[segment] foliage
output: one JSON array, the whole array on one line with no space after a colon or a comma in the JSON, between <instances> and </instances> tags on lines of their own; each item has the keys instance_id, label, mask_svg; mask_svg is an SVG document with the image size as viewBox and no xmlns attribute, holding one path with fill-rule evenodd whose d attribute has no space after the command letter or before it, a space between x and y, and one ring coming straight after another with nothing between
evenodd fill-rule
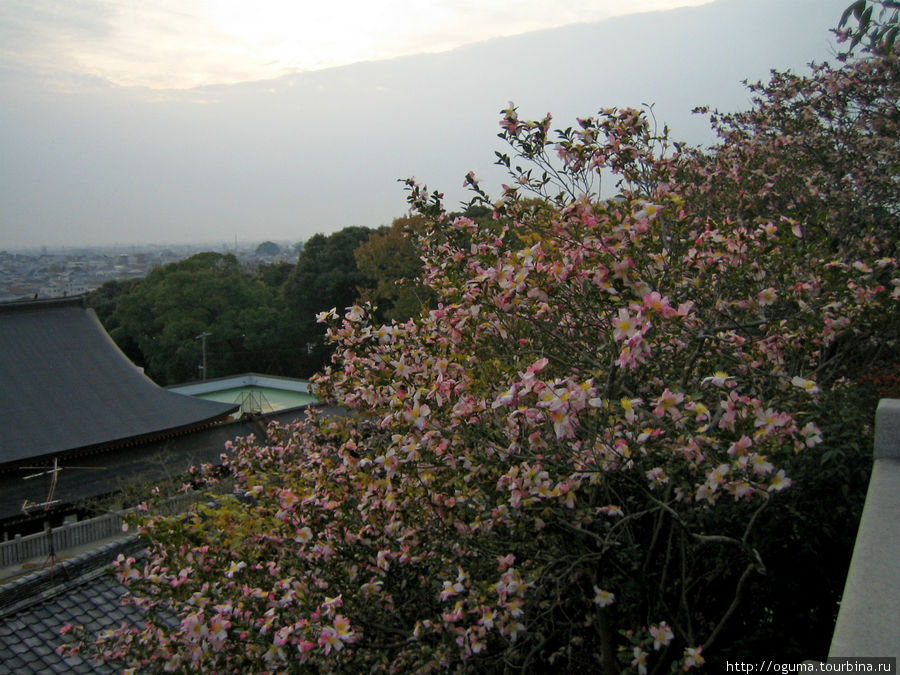
<instances>
[{"instance_id":1,"label":"foliage","mask_svg":"<svg viewBox=\"0 0 900 675\"><path fill-rule=\"evenodd\" d=\"M747 116L718 116L722 144L707 153L673 144L640 111L609 109L553 134L550 119L522 120L513 106L502 112L501 134L512 150L497 157L513 176L496 202L468 175L475 202L492 208L494 220L447 216L439 195L409 181L410 202L428 223L420 238L425 283L435 295L435 306L403 322L379 323L365 305L320 312L335 354L317 383L319 393L346 407L348 415L270 427L267 439L239 439L225 461L241 490L191 517L150 519L144 527L152 548L147 561L119 560L117 572L155 619L144 628L109 632L95 645L102 657L145 669L203 668L218 672L335 671L665 671L690 668L761 648L752 637L808 613L787 606L808 599L788 556L819 554L828 529L814 529L826 486L847 482L846 514L821 519L845 540L858 507L859 457L835 432L865 426L866 413L838 418L837 411L861 391L855 377L871 368L884 381L884 358L897 353L900 277L895 248L896 198L876 177L834 186L826 136L843 132L815 96L864 72L891 72L893 55L881 55L795 80L776 73ZM896 135L895 100L874 96L855 112L862 132L841 137L861 174L892 171L891 158L862 149L888 147ZM792 128L794 151L784 152L776 138L793 122L781 116L789 99L791 112L809 122ZM603 172L618 175L620 192L612 201L596 197ZM800 199L803 187L830 190L828 199ZM846 205L860 209L861 227L853 229Z\"/></svg>"},{"instance_id":2,"label":"foliage","mask_svg":"<svg viewBox=\"0 0 900 675\"><path fill-rule=\"evenodd\" d=\"M294 264L286 262L278 262L274 263L262 264L257 268L256 275L264 284L274 289L280 290L286 282L294 268Z\"/></svg>"},{"instance_id":3,"label":"foliage","mask_svg":"<svg viewBox=\"0 0 900 675\"><path fill-rule=\"evenodd\" d=\"M153 271L146 279L108 282L89 296L89 302L121 349L153 379L163 384L195 378L201 357L199 341L193 341L201 332L210 332L207 342L209 371L218 376L255 370L275 375L307 377L327 361L332 349L323 342L323 331L315 322L315 314L325 308L353 304L359 293L379 302L390 317L403 318L417 310L428 293L412 279L422 272L414 246L399 232L416 219L399 218L392 233L369 240L374 231L364 228L348 228L332 235L315 235L305 253L301 244L297 265L285 262L261 264L252 272L240 269L234 257L207 252ZM355 251L362 246L363 269L357 268ZM411 280L395 285L403 275Z\"/></svg>"},{"instance_id":4,"label":"foliage","mask_svg":"<svg viewBox=\"0 0 900 675\"><path fill-rule=\"evenodd\" d=\"M324 341L324 331L317 325L315 317L317 313L335 306L346 306L353 303L360 288L366 288L369 284L368 278L358 269L354 253L355 249L368 239L372 231L368 228L355 226L345 228L329 235L317 234L307 240L298 257L297 264L283 286L284 299L291 318L291 324L287 326L287 339L293 343L298 354L295 369L301 376L306 377L317 371L329 358L331 351Z\"/></svg>"},{"instance_id":5,"label":"foliage","mask_svg":"<svg viewBox=\"0 0 900 675\"><path fill-rule=\"evenodd\" d=\"M839 56L843 60L849 58L856 46L865 41L865 50L874 54L890 54L894 49L900 28L900 3L893 0L875 0L871 3L867 0L855 0L843 13L836 33L841 43L849 39L850 43L846 52ZM848 27L852 16L856 23L855 29ZM874 13L875 6L879 7L878 13Z\"/></svg>"},{"instance_id":6,"label":"foliage","mask_svg":"<svg viewBox=\"0 0 900 675\"><path fill-rule=\"evenodd\" d=\"M87 296L87 303L95 312L100 322L109 329L115 326L114 321L114 314L118 300L123 295L131 290L139 280L132 279L128 280L109 280Z\"/></svg>"},{"instance_id":7,"label":"foliage","mask_svg":"<svg viewBox=\"0 0 900 675\"><path fill-rule=\"evenodd\" d=\"M729 656L748 659L760 655L797 662L810 658L824 658L828 653L872 466L872 425L877 399L872 389L849 381L843 381L823 391L813 405L813 414L820 422L823 441L814 452L801 453L792 458L788 470L794 482L778 508L768 510L759 525L766 534L759 551L768 563L766 576L755 579L749 587L745 602L725 637L732 643Z\"/></svg>"},{"instance_id":8,"label":"foliage","mask_svg":"<svg viewBox=\"0 0 900 675\"><path fill-rule=\"evenodd\" d=\"M897 257L898 179L898 63L896 55L882 51L877 56L853 60L838 69L814 64L808 77L774 72L768 85L753 84L754 108L737 114L710 116L721 142L709 152L687 151L670 165L685 196L685 206L699 216L719 221L728 219L752 228L792 219L801 226L809 254L832 259L831 266L852 264L870 277L869 288L883 286L897 294L897 275L879 266ZM733 652L751 658L763 653L801 660L812 654L826 655L852 550L871 465L872 423L878 398L890 394L889 388L873 386L877 375L860 379L861 373L882 373L898 360L896 306L875 301L862 315L846 323L839 315L843 308L823 306L827 321L838 328L820 356L815 379L835 386L825 387L814 409L824 440L818 453L799 454L787 468L795 483L781 509L769 509L759 524L768 534L759 551L770 563L767 577L752 584L746 605L732 626ZM785 284L793 278L793 271L781 276ZM869 268L860 259L877 261Z\"/></svg>"},{"instance_id":9,"label":"foliage","mask_svg":"<svg viewBox=\"0 0 900 675\"><path fill-rule=\"evenodd\" d=\"M195 255L185 260L152 270L148 276L130 286L118 297L112 319L106 323L110 334L137 363L144 366L149 377L162 384L181 382L197 378L202 356L199 335L209 333L207 344L208 374L213 376L251 370L262 370L270 359L266 349L276 338L274 332L281 314L277 292L243 272L234 256L209 252Z\"/></svg>"},{"instance_id":10,"label":"foliage","mask_svg":"<svg viewBox=\"0 0 900 675\"><path fill-rule=\"evenodd\" d=\"M269 241L265 241L258 245L255 251L257 255L274 256L281 254L281 247L276 243Z\"/></svg>"},{"instance_id":11,"label":"foliage","mask_svg":"<svg viewBox=\"0 0 900 675\"><path fill-rule=\"evenodd\" d=\"M135 363L143 363L143 355L131 336L120 330L120 324L115 313L120 298L130 293L141 282L135 278L127 280L111 280L106 282L87 296L86 303L95 311L97 318L109 334L118 333L119 337L116 341L119 348Z\"/></svg>"},{"instance_id":12,"label":"foliage","mask_svg":"<svg viewBox=\"0 0 900 675\"><path fill-rule=\"evenodd\" d=\"M826 64L813 66L811 75L802 77L791 73L773 73L770 83L751 85L755 106L746 111L733 114L712 113L710 120L722 141L710 153L692 152L690 162L681 161L674 179L689 187L685 202L700 215L719 219L726 214L745 223L775 221L785 216L804 217L807 234L838 256L849 256L868 241L888 257L897 252L896 223L900 214L897 103L900 92L900 61L893 57L857 60L836 70Z\"/></svg>"},{"instance_id":13,"label":"foliage","mask_svg":"<svg viewBox=\"0 0 900 675\"><path fill-rule=\"evenodd\" d=\"M390 228L382 228L374 232L354 252L358 270L375 286L369 289L364 288L357 299L358 303L370 303L377 308L376 313L379 321L403 321L421 312L422 307L428 304L430 297L427 288L420 282L422 266L415 240L416 234L424 225L423 218L415 216L395 218Z\"/></svg>"}]
</instances>

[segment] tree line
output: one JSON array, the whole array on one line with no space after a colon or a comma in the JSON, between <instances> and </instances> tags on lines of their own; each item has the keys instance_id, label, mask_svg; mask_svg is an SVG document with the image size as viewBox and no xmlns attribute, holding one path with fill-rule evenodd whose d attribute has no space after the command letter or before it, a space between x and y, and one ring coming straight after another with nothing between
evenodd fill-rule
<instances>
[{"instance_id":1,"label":"tree line","mask_svg":"<svg viewBox=\"0 0 900 675\"><path fill-rule=\"evenodd\" d=\"M420 216L403 216L378 229L350 225L334 233L313 235L300 250L296 263L267 263L251 269L242 266L234 255L207 251L155 269L142 279L109 281L89 295L88 302L117 345L155 381L163 386L201 378L202 347L200 336L206 334L207 377L215 377L247 372L306 378L319 370L329 360L331 349L324 340L324 328L315 321L318 313L334 308L342 309L359 301L373 302L383 320L404 320L427 306L430 296L420 282L421 260L409 233L422 225Z\"/></svg>"}]
</instances>

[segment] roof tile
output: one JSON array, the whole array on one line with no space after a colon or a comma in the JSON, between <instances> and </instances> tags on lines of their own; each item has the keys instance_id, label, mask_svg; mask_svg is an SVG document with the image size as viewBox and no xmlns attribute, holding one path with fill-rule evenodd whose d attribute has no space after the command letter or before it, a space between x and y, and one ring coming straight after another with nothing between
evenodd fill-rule
<instances>
[{"instance_id":1,"label":"roof tile","mask_svg":"<svg viewBox=\"0 0 900 675\"><path fill-rule=\"evenodd\" d=\"M142 625L146 619L141 610L132 605L123 605L119 602L126 589L105 569L119 552L134 553L142 546L136 536L103 547L63 563L64 574L54 574L57 570L45 570L15 581L0 589L7 600L6 606L0 606L0 674L26 675L40 673L111 673L115 670L104 664L92 663L79 657L64 658L54 651L67 640L59 631L66 624L82 625L91 632L118 627L122 621L135 625ZM47 577L53 580L49 588Z\"/></svg>"},{"instance_id":2,"label":"roof tile","mask_svg":"<svg viewBox=\"0 0 900 675\"><path fill-rule=\"evenodd\" d=\"M28 459L192 426L224 416L236 410L237 406L185 396L158 387L125 357L103 328L92 309L87 308L79 297L68 301L15 303L0 304L0 370L5 385L0 390L0 408L8 418L17 421L4 430L4 442L0 450L0 464Z\"/></svg>"}]
</instances>

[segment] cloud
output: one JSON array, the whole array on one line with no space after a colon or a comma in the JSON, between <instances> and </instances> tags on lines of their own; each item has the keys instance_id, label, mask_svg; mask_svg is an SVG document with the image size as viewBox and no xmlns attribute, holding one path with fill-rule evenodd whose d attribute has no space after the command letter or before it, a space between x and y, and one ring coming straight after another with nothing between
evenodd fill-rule
<instances>
[{"instance_id":1,"label":"cloud","mask_svg":"<svg viewBox=\"0 0 900 675\"><path fill-rule=\"evenodd\" d=\"M32 2L28 0L8 0L0 5L0 66L6 73L19 74L29 74L39 78L52 77L63 77L79 71L79 64L71 59L78 45L105 43L112 30L111 16L102 3L67 2L63 0L44 2Z\"/></svg>"},{"instance_id":2,"label":"cloud","mask_svg":"<svg viewBox=\"0 0 900 675\"><path fill-rule=\"evenodd\" d=\"M524 119L554 113L554 125L565 126L604 107L654 103L658 120L671 126L674 138L697 144L712 141L705 117L690 115L691 108L704 103L727 111L747 107L749 96L740 80L765 78L770 68L803 70L807 60L827 58L831 42L828 30L838 19L846 0L723 0L700 8L616 19L480 42L453 51L287 75L277 79L179 90L144 90L116 87L70 73L71 85L95 83L89 90L70 93L28 91L0 78L0 249L35 244L161 241L230 241L240 239L296 240L349 225L380 225L405 212L404 192L396 179L413 175L446 194L450 209L466 196L461 187L464 174L473 169L493 195L502 179L493 165L493 151L504 149L497 136L498 111L514 100ZM100 40L114 40L120 16L112 12L77 29Z\"/></svg>"},{"instance_id":3,"label":"cloud","mask_svg":"<svg viewBox=\"0 0 900 675\"><path fill-rule=\"evenodd\" d=\"M241 67L242 47L239 41L210 27L200 5L194 0L160 0L156 2L124 2L120 0L51 0L45 3L22 0L5 0L0 6L0 61L7 76L29 77L32 85L69 89L79 83L100 81L123 86L192 86L218 80L233 82L260 76L259 69Z\"/></svg>"},{"instance_id":4,"label":"cloud","mask_svg":"<svg viewBox=\"0 0 900 675\"><path fill-rule=\"evenodd\" d=\"M178 89L210 84L226 84L277 77L284 74L414 54L438 52L489 39L582 22L597 21L614 15L705 3L711 0L579 0L556 5L532 0L380 0L334 0L322 3L298 3L291 0L155 0L146 3L121 0L6 0L0 7L0 55L7 71L29 74L37 80L72 87L84 79L106 81L115 85Z\"/></svg>"}]
</instances>

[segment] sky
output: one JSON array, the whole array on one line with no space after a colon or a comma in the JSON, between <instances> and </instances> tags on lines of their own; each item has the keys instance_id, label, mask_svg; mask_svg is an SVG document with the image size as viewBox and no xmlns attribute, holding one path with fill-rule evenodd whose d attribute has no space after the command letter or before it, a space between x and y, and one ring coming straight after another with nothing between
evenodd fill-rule
<instances>
[{"instance_id":1,"label":"sky","mask_svg":"<svg viewBox=\"0 0 900 675\"><path fill-rule=\"evenodd\" d=\"M35 75L63 87L67 78L95 77L117 85L180 89L209 84L229 84L406 55L439 52L486 39L605 19L617 15L704 4L711 0L571 0L552 4L536 0L332 0L328 2L287 0L156 0L149 2L125 0L4 0L0 8L3 61L6 67Z\"/></svg>"},{"instance_id":2,"label":"sky","mask_svg":"<svg viewBox=\"0 0 900 675\"><path fill-rule=\"evenodd\" d=\"M671 126L676 137L696 143L712 142L707 124L689 111L701 103L725 110L747 107L748 95L740 80L765 78L770 68L803 70L807 61L827 59L835 52L829 31L848 0L543 0L385 0L320 2L263 0L1 0L0 5L0 251L36 246L301 240L350 225L382 226L407 211L400 179L413 175L457 200L463 198L462 178L471 168L491 186L502 180L491 160L502 144L496 137L499 111L513 100L526 118L552 112L562 127L602 107L653 104L655 117Z\"/></svg>"}]
</instances>

